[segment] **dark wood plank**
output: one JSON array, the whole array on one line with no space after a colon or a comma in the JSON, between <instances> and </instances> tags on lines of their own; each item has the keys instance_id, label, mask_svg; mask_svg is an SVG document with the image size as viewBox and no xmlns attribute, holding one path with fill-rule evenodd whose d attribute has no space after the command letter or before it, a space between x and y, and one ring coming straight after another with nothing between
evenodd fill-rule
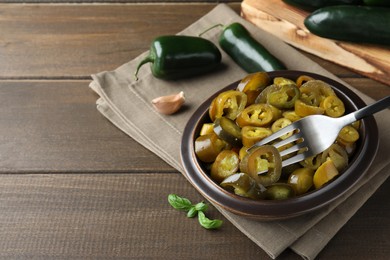
<instances>
[{"instance_id":1,"label":"dark wood plank","mask_svg":"<svg viewBox=\"0 0 390 260\"><path fill-rule=\"evenodd\" d=\"M173 169L134 140L123 133L113 125L97 111L95 102L98 97L88 86L89 81L47 81L0 81L0 173L21 172L119 172L123 171L130 172L168 171L174 171Z\"/></svg>"},{"instance_id":2,"label":"dark wood plank","mask_svg":"<svg viewBox=\"0 0 390 260\"><path fill-rule=\"evenodd\" d=\"M110 258L159 259L270 259L263 250L248 239L211 206L206 213L211 218L218 218L224 220L222 228L216 231L207 231L200 227L196 219L188 219L184 213L172 209L167 202L168 193L175 193L186 197L195 203L204 200L180 174L160 174L94 174L76 175L72 174L2 175L0 185L0 223L3 237L0 241L0 259L46 259L50 258L71 259L106 259ZM386 195L390 185L389 180L381 189L352 219L320 254L320 259L384 259L390 252L389 236L390 228L388 220L390 209L389 203L383 204L381 198ZM278 259L301 259L296 255L288 250Z\"/></svg>"},{"instance_id":3,"label":"dark wood plank","mask_svg":"<svg viewBox=\"0 0 390 260\"><path fill-rule=\"evenodd\" d=\"M232 259L237 258L247 259L251 256L265 259L267 255L226 220L222 229L215 232L208 231L199 226L196 219L188 219L184 213L172 209L167 202L167 197L170 192L185 195L195 203L203 200L181 175L163 174L130 176L125 174L121 175L60 175L3 175L0 184L0 224L2 228L2 238L0 244L0 258L7 259L31 258L46 259L50 258L73 259L108 259L112 258L135 259L188 259L192 258L203 259L214 256ZM223 218L214 208L210 208L207 213L210 218Z\"/></svg>"}]
</instances>

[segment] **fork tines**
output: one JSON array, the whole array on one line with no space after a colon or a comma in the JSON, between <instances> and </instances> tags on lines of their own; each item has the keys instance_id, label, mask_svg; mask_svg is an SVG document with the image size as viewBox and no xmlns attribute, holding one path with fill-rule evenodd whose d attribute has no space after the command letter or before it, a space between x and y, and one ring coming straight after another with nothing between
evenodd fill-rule
<instances>
[{"instance_id":1,"label":"fork tines","mask_svg":"<svg viewBox=\"0 0 390 260\"><path fill-rule=\"evenodd\" d=\"M281 137L292 132L296 132L296 133L289 137L277 143L271 144L273 145L277 148L297 140L298 139L302 137L300 136L296 139L295 139L299 133L300 132L298 128L293 124L291 124L281 129L269 136L256 143L246 151L249 151L254 148L257 147L268 144Z\"/></svg>"},{"instance_id":2,"label":"fork tines","mask_svg":"<svg viewBox=\"0 0 390 260\"><path fill-rule=\"evenodd\" d=\"M289 144L295 144L288 148L280 151L281 158L292 153L300 151L301 152L290 158L283 160L282 165L284 167L303 160L308 157L310 153L303 139L303 136L300 130L296 125L297 124L293 124L285 127L276 132L260 141L252 146L246 151L249 151L257 147L268 144L272 144L274 147L279 148ZM292 133L292 135L275 143L272 142L290 133Z\"/></svg>"}]
</instances>

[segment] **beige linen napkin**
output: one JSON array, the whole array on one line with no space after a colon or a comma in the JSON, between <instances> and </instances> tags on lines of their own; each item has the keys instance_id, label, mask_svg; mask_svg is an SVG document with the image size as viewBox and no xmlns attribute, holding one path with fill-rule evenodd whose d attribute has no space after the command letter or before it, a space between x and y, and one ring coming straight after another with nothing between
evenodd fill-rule
<instances>
[{"instance_id":1,"label":"beige linen napkin","mask_svg":"<svg viewBox=\"0 0 390 260\"><path fill-rule=\"evenodd\" d=\"M93 80L89 86L101 97L97 100L97 108L104 116L124 132L152 151L172 166L185 175L180 159L181 136L188 119L201 103L209 96L228 84L241 78L246 75L230 58L223 53L222 61L225 67L213 73L190 79L174 81L165 81L154 78L151 74L148 65L141 69L138 82L133 80L133 75L136 65L147 54L146 52L135 59L110 72L102 72L91 76ZM303 257L307 259L313 259L345 223L386 179L390 172L390 166L385 155L390 148L390 133L383 130L390 128L389 111L384 111L376 115L379 129L380 146L378 154L371 168L360 182L349 192L331 204L318 211L289 220L270 222L260 222L249 220L226 211L215 205L220 212L253 241L267 252L272 258L276 258L279 254L289 247ZM288 45L245 21L226 5L221 4L179 34L196 35L213 25L220 23L227 24L234 22L243 23L257 40L284 62L289 69L308 71L325 75L339 81L339 79L310 60ZM186 98L186 106L179 113L169 116L158 114L151 105L151 100L156 97L180 92L184 91ZM203 36L217 44L219 30L214 30ZM372 103L371 99L350 87L368 103Z\"/></svg>"}]
</instances>

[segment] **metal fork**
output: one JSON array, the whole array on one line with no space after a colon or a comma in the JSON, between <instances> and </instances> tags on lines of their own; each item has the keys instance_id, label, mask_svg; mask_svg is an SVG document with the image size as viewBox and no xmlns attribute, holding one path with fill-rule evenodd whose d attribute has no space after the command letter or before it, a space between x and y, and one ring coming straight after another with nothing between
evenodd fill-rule
<instances>
[{"instance_id":1,"label":"metal fork","mask_svg":"<svg viewBox=\"0 0 390 260\"><path fill-rule=\"evenodd\" d=\"M282 167L290 165L320 153L327 149L333 144L342 128L347 125L385 109L390 106L390 96L388 96L374 103L356 111L338 118L334 118L322 115L314 115L305 117L283 128L271 135L256 143L247 150L249 151L256 147L258 147L269 143L286 134L293 132L291 136L272 145L278 148L295 141L300 140L296 144L289 148L280 152L281 157L300 150L301 152L296 155L282 162Z\"/></svg>"}]
</instances>

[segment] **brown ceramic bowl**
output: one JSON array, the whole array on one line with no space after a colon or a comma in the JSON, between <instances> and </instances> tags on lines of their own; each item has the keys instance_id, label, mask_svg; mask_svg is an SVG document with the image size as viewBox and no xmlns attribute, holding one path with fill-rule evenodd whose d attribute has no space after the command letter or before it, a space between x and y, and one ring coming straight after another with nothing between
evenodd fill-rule
<instances>
[{"instance_id":1,"label":"brown ceramic bowl","mask_svg":"<svg viewBox=\"0 0 390 260\"><path fill-rule=\"evenodd\" d=\"M194 149L194 141L198 137L202 124L210 121L208 114L208 109L212 100L221 92L230 89L236 89L239 80L222 89L213 95L203 103L191 117L186 126L183 134L181 150L182 162L188 178L194 187L206 198L227 210L240 215L261 220L273 220L290 218L314 211L330 203L341 196L357 183L370 166L375 156L378 146L378 130L375 120L372 116L362 120L361 129L356 151L351 159L348 168L338 178L321 188L290 199L280 200L253 200L236 195L224 189L211 179L208 172L205 168L203 163L197 159ZM343 100L347 114L366 105L356 94L346 87L339 83L333 80L323 76L311 73L298 71L276 71L268 73L271 78L278 77L283 77L294 79L301 75L307 75L324 81L331 85L339 98Z\"/></svg>"}]
</instances>

